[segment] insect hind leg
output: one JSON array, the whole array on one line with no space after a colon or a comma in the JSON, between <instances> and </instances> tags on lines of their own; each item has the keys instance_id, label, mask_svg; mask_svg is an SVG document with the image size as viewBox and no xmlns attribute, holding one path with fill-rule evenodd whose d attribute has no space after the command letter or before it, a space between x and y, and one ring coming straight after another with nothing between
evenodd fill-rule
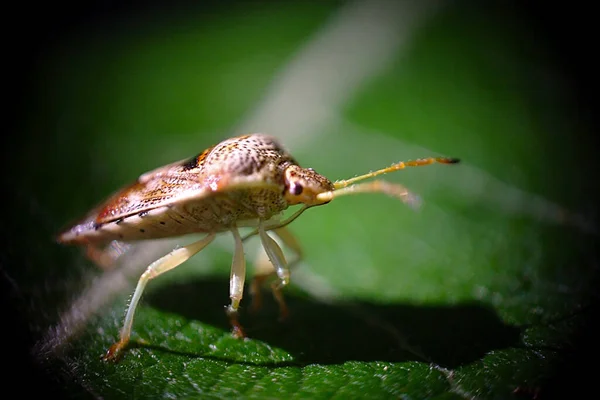
<instances>
[{"instance_id":1,"label":"insect hind leg","mask_svg":"<svg viewBox=\"0 0 600 400\"><path fill-rule=\"evenodd\" d=\"M178 266L203 249L214 240L216 234L210 234L204 238L188 245L174 250L150 264L140 278L130 302L122 329L121 329L119 341L112 345L104 356L104 360L111 361L116 361L120 356L129 341L135 312L140 299L147 284L150 280Z\"/></svg>"},{"instance_id":2,"label":"insect hind leg","mask_svg":"<svg viewBox=\"0 0 600 400\"><path fill-rule=\"evenodd\" d=\"M113 269L120 257L124 255L131 247L132 245L114 240L104 247L99 246L95 244L88 244L85 249L87 257L102 269L107 270Z\"/></svg>"}]
</instances>

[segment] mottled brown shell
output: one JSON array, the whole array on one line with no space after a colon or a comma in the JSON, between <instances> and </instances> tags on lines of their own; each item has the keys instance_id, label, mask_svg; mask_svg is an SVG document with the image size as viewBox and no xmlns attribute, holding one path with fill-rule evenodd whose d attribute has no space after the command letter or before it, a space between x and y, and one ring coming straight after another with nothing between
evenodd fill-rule
<instances>
[{"instance_id":1,"label":"mottled brown shell","mask_svg":"<svg viewBox=\"0 0 600 400\"><path fill-rule=\"evenodd\" d=\"M252 134L228 139L206 150L194 157L165 166L141 175L138 180L115 194L88 214L85 218L61 234L58 241L75 243L106 242L114 239L133 240L182 235L187 233L226 230L239 219L267 219L288 207L284 197L285 187L284 170L290 165L297 165L294 159L271 137L260 134ZM178 224L167 230L166 224L172 219Z\"/></svg>"}]
</instances>

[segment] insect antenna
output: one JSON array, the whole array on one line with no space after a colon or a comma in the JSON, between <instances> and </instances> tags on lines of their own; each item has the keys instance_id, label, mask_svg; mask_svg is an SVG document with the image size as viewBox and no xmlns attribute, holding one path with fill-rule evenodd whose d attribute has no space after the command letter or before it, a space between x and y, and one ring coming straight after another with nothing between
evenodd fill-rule
<instances>
[{"instance_id":1,"label":"insect antenna","mask_svg":"<svg viewBox=\"0 0 600 400\"><path fill-rule=\"evenodd\" d=\"M408 205L414 208L418 208L421 202L420 198L401 185L380 180L364 183L355 184L356 182L406 168L411 167L424 166L436 163L445 164L457 164L460 160L456 158L432 157L409 161L403 161L393 164L389 167L374 171L349 179L334 182L334 186L335 190L321 193L316 196L318 200L325 202L331 201L332 199L340 196L358 193L379 192L398 198Z\"/></svg>"},{"instance_id":2,"label":"insect antenna","mask_svg":"<svg viewBox=\"0 0 600 400\"><path fill-rule=\"evenodd\" d=\"M348 186L356 182L391 172L403 169L407 167L411 167L424 166L436 163L447 164L457 164L460 160L456 158L432 157L419 159L404 162L403 161L393 164L390 166L376 171L372 171L366 174L345 180L336 181L334 184L335 189L340 189Z\"/></svg>"}]
</instances>

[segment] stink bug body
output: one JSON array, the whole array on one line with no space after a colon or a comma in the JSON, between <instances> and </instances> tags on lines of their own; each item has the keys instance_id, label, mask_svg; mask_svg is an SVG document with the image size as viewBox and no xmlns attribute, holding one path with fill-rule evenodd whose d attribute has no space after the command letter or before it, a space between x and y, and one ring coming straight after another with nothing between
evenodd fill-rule
<instances>
[{"instance_id":1,"label":"stink bug body","mask_svg":"<svg viewBox=\"0 0 600 400\"><path fill-rule=\"evenodd\" d=\"M339 196L363 192L380 192L396 197L409 204L416 203L416 197L401 185L378 180L365 183L356 182L410 166L420 166L434 163L453 164L459 160L450 158L429 158L397 163L389 167L350 179L333 182L309 168L303 168L271 137L259 133L228 139L204 151L195 157L168 165L141 175L136 182L119 191L57 237L60 243L86 245L89 254L99 263L110 261L110 253L101 249L115 243L179 236L195 233L206 234L201 240L176 249L151 264L141 276L131 300L119 340L106 352L105 359L115 360L129 342L135 310L148 281L179 265L211 243L218 233L230 231L234 238L235 246L230 279L230 304L227 311L235 337L245 336L238 320L238 308L243 295L246 265L239 227L255 227L249 236L258 235L272 265L274 271L256 277L252 287L254 294L266 279L275 278L272 288L283 317L288 313L280 290L290 281L289 265L280 247L267 232L273 232L300 257L302 250L286 226L308 208L324 204ZM301 205L298 211L285 220L280 219L282 212L292 205Z\"/></svg>"}]
</instances>

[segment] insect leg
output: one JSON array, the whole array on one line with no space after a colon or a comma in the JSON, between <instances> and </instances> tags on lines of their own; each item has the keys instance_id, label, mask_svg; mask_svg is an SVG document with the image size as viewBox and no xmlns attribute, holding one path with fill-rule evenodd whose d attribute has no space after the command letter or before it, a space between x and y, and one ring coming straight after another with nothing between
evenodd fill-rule
<instances>
[{"instance_id":1,"label":"insect leg","mask_svg":"<svg viewBox=\"0 0 600 400\"><path fill-rule=\"evenodd\" d=\"M117 260L130 249L131 245L120 241L113 240L113 241L103 248L94 244L88 244L86 247L86 256L98 266L105 270L109 270L115 267Z\"/></svg>"},{"instance_id":2,"label":"insect leg","mask_svg":"<svg viewBox=\"0 0 600 400\"><path fill-rule=\"evenodd\" d=\"M234 337L241 338L245 336L244 332L238 318L238 310L240 302L243 296L243 292L244 286L246 265L242 240L237 227L231 230L234 237L235 245L235 250L231 268L230 281L230 294L231 302L226 311L233 329L232 333Z\"/></svg>"},{"instance_id":3,"label":"insect leg","mask_svg":"<svg viewBox=\"0 0 600 400\"><path fill-rule=\"evenodd\" d=\"M251 312L257 312L262 306L262 288L265 282L276 277L276 274L273 266L268 259L264 257L266 253L260 252L255 261L257 273L252 280L250 288L250 293L252 296ZM290 248L295 254L295 258L287 264L290 270L302 259L303 253L301 246L291 231L285 227L281 227L273 230L273 232L279 237L286 247ZM285 304L280 304L281 308L285 309ZM277 299L281 297L274 294L275 299Z\"/></svg>"},{"instance_id":4,"label":"insect leg","mask_svg":"<svg viewBox=\"0 0 600 400\"><path fill-rule=\"evenodd\" d=\"M129 341L130 338L134 314L145 287L150 280L178 266L200 251L214 240L216 234L210 234L203 239L183 247L174 250L150 264L140 278L129 305L123 326L120 333L120 337L119 341L112 345L104 356L104 360L116 360Z\"/></svg>"},{"instance_id":5,"label":"insect leg","mask_svg":"<svg viewBox=\"0 0 600 400\"><path fill-rule=\"evenodd\" d=\"M291 233L285 227L277 228L275 231L285 244L291 248L296 254L296 259L290 264L287 263L281 249L275 240L268 235L263 224L259 225L259 235L266 253L274 268L274 270L267 273L260 274L255 277L252 286L252 291L254 295L253 309L255 310L261 306L260 288L264 281L274 276L278 279L271 284L273 295L280 307L280 318L283 319L287 318L288 310L282 292L282 288L289 283L290 275L290 267L299 261L302 255L302 251L298 242Z\"/></svg>"},{"instance_id":6,"label":"insect leg","mask_svg":"<svg viewBox=\"0 0 600 400\"><path fill-rule=\"evenodd\" d=\"M303 257L303 251L298 240L287 227L283 227L274 229L275 234L282 240L284 244L288 247L294 252L296 257L293 261L289 262L288 267L291 269L293 265L297 264Z\"/></svg>"}]
</instances>

